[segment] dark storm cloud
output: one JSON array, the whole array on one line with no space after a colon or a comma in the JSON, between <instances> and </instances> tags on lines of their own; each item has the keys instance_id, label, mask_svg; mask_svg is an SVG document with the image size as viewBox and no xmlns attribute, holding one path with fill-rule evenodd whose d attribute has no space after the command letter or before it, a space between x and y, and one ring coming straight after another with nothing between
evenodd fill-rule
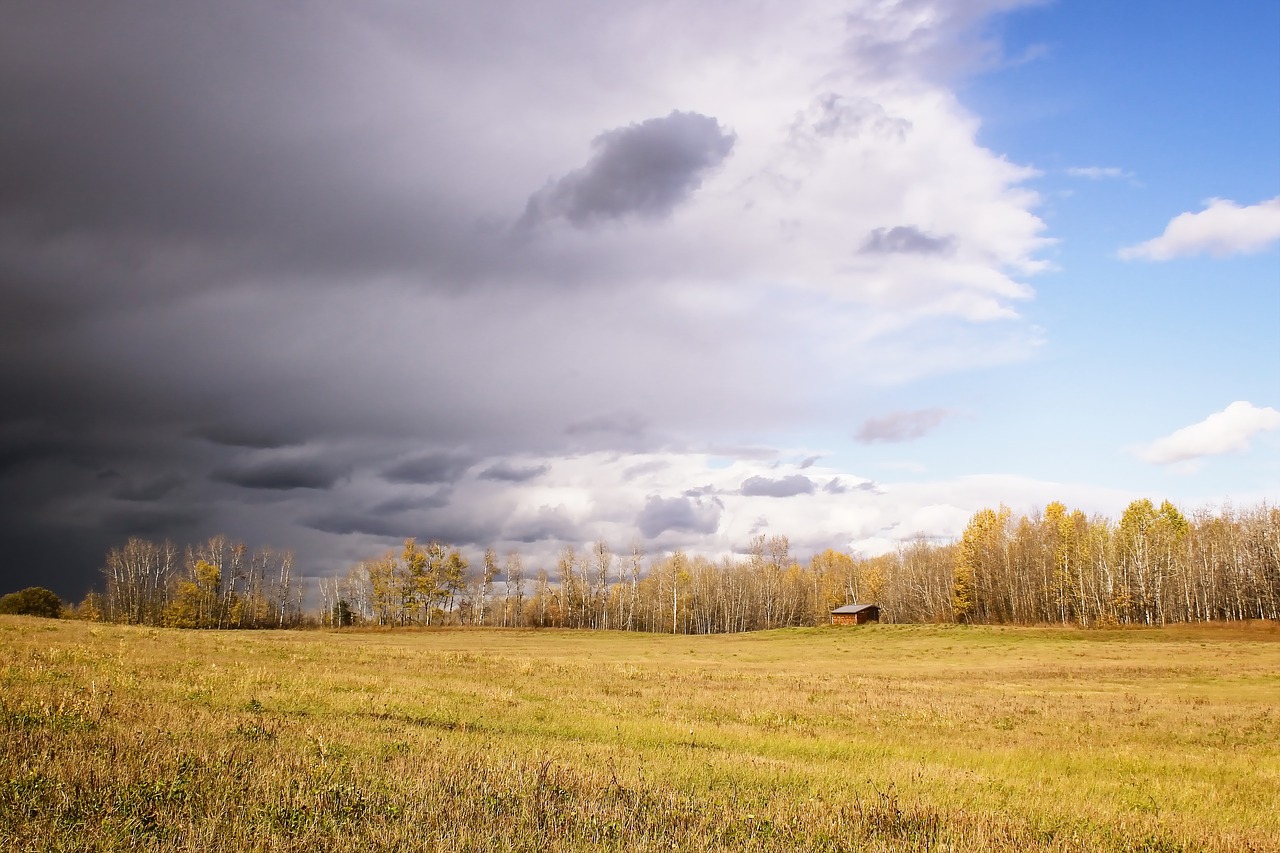
<instances>
[{"instance_id":1,"label":"dark storm cloud","mask_svg":"<svg viewBox=\"0 0 1280 853\"><path fill-rule=\"evenodd\" d=\"M757 475L746 479L741 485L741 494L745 496L756 496L784 498L804 494L812 494L815 489L813 482L808 477L798 474L775 479Z\"/></svg>"},{"instance_id":2,"label":"dark storm cloud","mask_svg":"<svg viewBox=\"0 0 1280 853\"><path fill-rule=\"evenodd\" d=\"M141 502L154 502L169 495L180 487L183 483L183 479L177 475L169 474L152 479L142 480L127 480L114 490L113 495L117 499Z\"/></svg>"},{"instance_id":3,"label":"dark storm cloud","mask_svg":"<svg viewBox=\"0 0 1280 853\"><path fill-rule=\"evenodd\" d=\"M36 542L78 539L76 549L47 544L48 553L89 555L91 570L58 569L90 578L116 533L185 538L199 515L199 535L245 536L247 526L285 540L304 504L325 499L348 473L389 471L397 482L438 482L430 461L412 455L406 435L435 446L475 432L463 415L448 423L415 401L429 393L403 354L381 359L384 332L348 306L378 304L369 292L394 278L377 296L392 305L403 279L414 296L458 293L477 271L500 265L507 225L483 225L483 216L519 209L527 194L515 191L499 203L471 184L484 159L447 155L473 149L457 130L469 121L457 92L422 82L440 60L422 44L436 33L433 17L467 19L445 3L389 22L390 5L283 7L236 0L196 8L139 0L122 0L108 10L95 4L3 4L0 16L0 397L21 419L0 426L0 547L28 577L48 571ZM361 445L353 459L265 459L263 452L331 438L334 446ZM460 476L472 460L449 458L441 465L446 481ZM434 335L438 312L427 322L411 321L414 335ZM244 505L269 499L280 506L247 512ZM356 519L330 518L330 527L353 526Z\"/></svg>"},{"instance_id":4,"label":"dark storm cloud","mask_svg":"<svg viewBox=\"0 0 1280 853\"><path fill-rule=\"evenodd\" d=\"M292 8L235 0L199 7L124 0L107 11L92 4L7 4L0 22L0 158L6 178L0 200L0 268L11 291L0 324L51 325L101 306L148 302L156 295L224 288L235 282L298 274L323 283L371 274L433 270L437 287L448 288L498 256L498 228L487 235L456 181L441 177L424 186L423 171L443 141L431 129L429 100L392 61L377 32L388 25L377 6ZM404 22L407 37L429 37L431 10ZM431 58L418 57L411 70L420 73Z\"/></svg>"},{"instance_id":5,"label":"dark storm cloud","mask_svg":"<svg viewBox=\"0 0 1280 853\"><path fill-rule=\"evenodd\" d=\"M951 413L947 410L939 408L900 412L893 412L882 417L868 419L861 426L855 435L856 440L863 443L890 443L903 442L922 437L937 428Z\"/></svg>"},{"instance_id":6,"label":"dark storm cloud","mask_svg":"<svg viewBox=\"0 0 1280 853\"><path fill-rule=\"evenodd\" d=\"M420 542L438 541L451 546L466 547L487 547L497 540L501 532L498 528L470 522L459 522L430 517L422 518L391 518L379 511L369 512L356 508L350 508L313 514L301 521L306 527L326 533L345 536L355 534L372 537L385 542L382 546L375 545L359 558L377 556L381 549L414 537Z\"/></svg>"},{"instance_id":7,"label":"dark storm cloud","mask_svg":"<svg viewBox=\"0 0 1280 853\"><path fill-rule=\"evenodd\" d=\"M650 495L636 520L636 525L644 537L652 539L667 531L709 535L715 533L719 526L723 505L718 499L713 498L709 500L686 497L666 498Z\"/></svg>"},{"instance_id":8,"label":"dark storm cloud","mask_svg":"<svg viewBox=\"0 0 1280 853\"><path fill-rule=\"evenodd\" d=\"M440 452L410 458L397 463L383 472L383 477L391 482L421 484L454 483L477 461L473 457L463 454L451 452Z\"/></svg>"},{"instance_id":9,"label":"dark storm cloud","mask_svg":"<svg viewBox=\"0 0 1280 853\"><path fill-rule=\"evenodd\" d=\"M692 67L730 67L765 43L803 55L807 41L780 42L762 20L793 20L791 10L707 8L693 16L679 4L627 6L369 2L300 4L231 0L200 4L123 0L110 3L0 3L0 401L22 421L0 427L0 577L32 584L56 571L70 594L83 595L109 549L131 534L188 543L217 533L296 548L306 572L343 568L334 555L364 540L417 536L482 547L502 540L508 511L524 541L587 541L599 532L559 508L530 514L527 494L561 471L532 464L582 451L661 453L691 445L709 454L708 434L746 443L765 420L781 436L789 393L805 383L776 381L788 359L759 358L758 346L805 328L805 316L756 311L744 265L775 260L774 249L719 217L687 233L591 226L658 221L706 201L732 212L735 188L709 200L712 175L738 166L734 122L755 147L787 131L794 107L815 103L798 130L823 145L850 136L902 133L902 123L871 102L784 82L762 96L787 98L778 115L714 84L698 92L697 112L671 112ZM705 492L644 504L647 530L715 533L722 507ZM599 502L629 520L649 493L676 494L692 480L657 478ZM669 22L675 52L656 51L631 16L649 23ZM778 458L775 449L723 447L726 460ZM676 466L644 455L626 477ZM706 282L707 293L676 294L684 280ZM769 407L754 403L758 388L775 388ZM788 212L809 227L807 201Z\"/></svg>"},{"instance_id":10,"label":"dark storm cloud","mask_svg":"<svg viewBox=\"0 0 1280 853\"><path fill-rule=\"evenodd\" d=\"M88 530L82 528L70 530L63 526L26 523L10 525L5 519L0 519L0 540L4 545L4 559L0 564L0 594L11 592L28 586L39 585L50 589L69 602L80 601L91 587L102 584L101 568L108 548L123 543L124 539L101 527Z\"/></svg>"},{"instance_id":11,"label":"dark storm cloud","mask_svg":"<svg viewBox=\"0 0 1280 853\"><path fill-rule=\"evenodd\" d=\"M370 514L358 511L333 511L307 516L302 523L306 526L319 531L340 535L361 534L390 539L408 538L413 535L411 524L378 514Z\"/></svg>"},{"instance_id":12,"label":"dark storm cloud","mask_svg":"<svg viewBox=\"0 0 1280 853\"><path fill-rule=\"evenodd\" d=\"M480 479L510 483L523 483L538 478L549 471L548 465L517 466L505 461L494 464L479 474Z\"/></svg>"},{"instance_id":13,"label":"dark storm cloud","mask_svg":"<svg viewBox=\"0 0 1280 853\"><path fill-rule=\"evenodd\" d=\"M601 221L631 218L662 219L698 190L705 175L727 158L735 143L734 134L725 131L715 118L697 113L674 111L667 116L604 132L593 140L594 153L587 165L558 179L530 197L521 223L527 227L561 217L579 228Z\"/></svg>"},{"instance_id":14,"label":"dark storm cloud","mask_svg":"<svg viewBox=\"0 0 1280 853\"><path fill-rule=\"evenodd\" d=\"M48 425L33 421L7 423L0 426L0 477L11 469L61 455L71 446L67 436L53 433Z\"/></svg>"},{"instance_id":15,"label":"dark storm cloud","mask_svg":"<svg viewBox=\"0 0 1280 853\"><path fill-rule=\"evenodd\" d=\"M418 510L442 508L448 505L452 495L452 490L445 488L428 495L408 495L392 498L381 502L374 506L374 511L381 513L398 513Z\"/></svg>"},{"instance_id":16,"label":"dark storm cloud","mask_svg":"<svg viewBox=\"0 0 1280 853\"><path fill-rule=\"evenodd\" d=\"M859 251L868 254L905 254L928 255L944 254L950 251L954 244L954 238L932 236L912 226L896 226L892 228L879 228L872 231Z\"/></svg>"},{"instance_id":17,"label":"dark storm cloud","mask_svg":"<svg viewBox=\"0 0 1280 853\"><path fill-rule=\"evenodd\" d=\"M229 423L209 426L195 431L195 435L217 445L236 448L259 449L275 449L300 444L306 440L303 436L287 436L283 431L252 426L247 424Z\"/></svg>"},{"instance_id":18,"label":"dark storm cloud","mask_svg":"<svg viewBox=\"0 0 1280 853\"><path fill-rule=\"evenodd\" d=\"M250 489L271 490L288 490L299 489L328 490L351 472L347 469L314 459L277 459L260 462L243 464L214 471L211 480Z\"/></svg>"},{"instance_id":19,"label":"dark storm cloud","mask_svg":"<svg viewBox=\"0 0 1280 853\"><path fill-rule=\"evenodd\" d=\"M170 507L152 504L129 503L124 505L109 508L104 511L99 521L104 529L128 536L154 536L171 538L184 529L189 529L199 522L200 514L195 509Z\"/></svg>"}]
</instances>

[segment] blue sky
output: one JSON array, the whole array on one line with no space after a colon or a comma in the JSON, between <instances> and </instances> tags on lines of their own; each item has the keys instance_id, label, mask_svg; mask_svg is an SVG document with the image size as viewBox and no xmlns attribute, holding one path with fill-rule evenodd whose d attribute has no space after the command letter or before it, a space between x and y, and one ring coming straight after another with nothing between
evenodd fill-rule
<instances>
[{"instance_id":1,"label":"blue sky","mask_svg":"<svg viewBox=\"0 0 1280 853\"><path fill-rule=\"evenodd\" d=\"M1034 460L1035 449L1015 465L1051 478L1092 480L1130 490L1192 500L1241 495L1274 497L1279 474L1275 440L1261 442L1254 455L1208 460L1195 475L1167 472L1134 460L1123 449L1199 420L1236 399L1273 407L1280 396L1280 340L1273 332L1280 313L1280 265L1274 248L1259 254L1219 258L1199 256L1154 263L1119 260L1118 249L1152 238L1178 213L1200 210L1209 197L1255 205L1280 193L1280 8L1272 3L1236 2L1210 8L1195 3L1121 4L1080 2L1032 7L1001 18L994 23L1007 57L1035 57L973 79L961 96L983 119L982 143L1043 172L1032 184L1044 195L1043 216L1057 242L1050 255L1059 269L1036 281L1036 303L1025 312L1047 329L1044 353L1008 374L1009 382L1037 386L1028 402L1037 413L1018 417L1016 402L1008 415L1029 427L1037 421L1059 440L1082 442L1068 463ZM1079 413L1057 401L1056 387L1087 383L1089 403ZM1081 177L1070 170L1091 167L1115 171L1115 176ZM1043 412L1056 413L1051 426Z\"/></svg>"},{"instance_id":2,"label":"blue sky","mask_svg":"<svg viewBox=\"0 0 1280 853\"><path fill-rule=\"evenodd\" d=\"M74 597L93 583L104 552L133 534L188 543L217 533L296 551L305 574L328 575L411 536L449 540L475 556L489 545L550 566L562 546L593 541L719 555L742 549L756 533L787 534L800 557L828 547L874 555L916 535L955 538L976 510L1003 502L1024 513L1055 499L1115 518L1133 498L1173 499L1186 509L1280 499L1280 4L802 0L790 5L546 2L368 4L283 9L237 0L195 13L128 0L103 11L91 4L8 4L0 14L0 112L9 117L0 155L10 189L0 200L0 388L0 533L6 586L37 582Z\"/></svg>"}]
</instances>

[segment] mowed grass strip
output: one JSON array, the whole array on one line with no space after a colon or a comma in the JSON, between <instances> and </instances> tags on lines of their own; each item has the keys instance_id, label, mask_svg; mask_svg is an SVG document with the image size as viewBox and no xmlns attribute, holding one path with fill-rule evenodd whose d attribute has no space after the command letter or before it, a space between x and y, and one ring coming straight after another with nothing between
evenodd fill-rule
<instances>
[{"instance_id":1,"label":"mowed grass strip","mask_svg":"<svg viewBox=\"0 0 1280 853\"><path fill-rule=\"evenodd\" d=\"M693 637L571 631L474 630L199 633L0 616L0 849L303 850L1012 850L1280 851L1280 630L1269 624L1115 631L939 626L868 626Z\"/></svg>"}]
</instances>

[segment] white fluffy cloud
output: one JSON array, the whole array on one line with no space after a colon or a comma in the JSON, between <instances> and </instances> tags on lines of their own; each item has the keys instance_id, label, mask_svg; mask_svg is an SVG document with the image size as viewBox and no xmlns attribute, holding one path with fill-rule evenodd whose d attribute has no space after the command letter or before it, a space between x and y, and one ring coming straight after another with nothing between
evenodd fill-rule
<instances>
[{"instance_id":1,"label":"white fluffy cloud","mask_svg":"<svg viewBox=\"0 0 1280 853\"><path fill-rule=\"evenodd\" d=\"M1183 213L1172 219L1161 236L1120 250L1120 258L1158 261L1202 254L1221 256L1261 252L1280 240L1280 196L1253 205L1241 206L1229 200L1210 199L1205 209L1198 213Z\"/></svg>"},{"instance_id":2,"label":"white fluffy cloud","mask_svg":"<svg viewBox=\"0 0 1280 853\"><path fill-rule=\"evenodd\" d=\"M1252 437L1259 433L1280 428L1280 411L1270 407L1258 407L1246 401L1237 401L1202 421L1183 428L1138 449L1138 456L1147 462L1162 464L1185 462L1203 457L1248 450Z\"/></svg>"}]
</instances>

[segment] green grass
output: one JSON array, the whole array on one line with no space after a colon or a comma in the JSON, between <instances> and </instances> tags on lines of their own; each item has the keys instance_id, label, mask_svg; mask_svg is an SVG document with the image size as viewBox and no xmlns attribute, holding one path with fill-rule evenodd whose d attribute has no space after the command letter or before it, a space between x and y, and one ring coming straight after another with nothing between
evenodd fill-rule
<instances>
[{"instance_id":1,"label":"green grass","mask_svg":"<svg viewBox=\"0 0 1280 853\"><path fill-rule=\"evenodd\" d=\"M0 616L0 849L308 850L1015 850L1280 851L1280 631L1273 625L1110 631L941 626L865 626L695 637L557 631L179 632Z\"/></svg>"}]
</instances>

